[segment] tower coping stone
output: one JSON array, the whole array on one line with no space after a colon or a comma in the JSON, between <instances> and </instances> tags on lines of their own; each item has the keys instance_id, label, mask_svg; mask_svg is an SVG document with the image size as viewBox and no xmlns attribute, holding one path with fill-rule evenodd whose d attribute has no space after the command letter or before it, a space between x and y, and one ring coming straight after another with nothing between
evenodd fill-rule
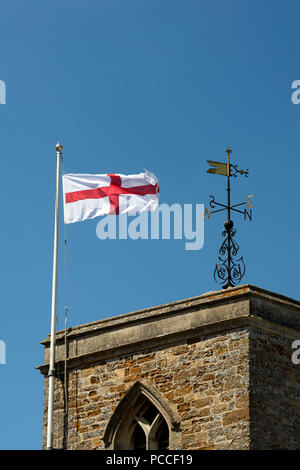
<instances>
[{"instance_id":1,"label":"tower coping stone","mask_svg":"<svg viewBox=\"0 0 300 470\"><path fill-rule=\"evenodd\" d=\"M209 334L213 334L244 327L254 327L271 334L296 338L300 338L300 301L252 285L248 284L223 290L208 292L198 296L99 320L69 328L67 333L68 343L68 368L77 367L85 367L89 363L131 353L137 353L153 347L162 347L192 338L200 338ZM56 335L56 363L63 363L65 357L64 330L59 330ZM44 374L48 372L50 337L41 342L45 347L45 363L37 368Z\"/></svg>"}]
</instances>

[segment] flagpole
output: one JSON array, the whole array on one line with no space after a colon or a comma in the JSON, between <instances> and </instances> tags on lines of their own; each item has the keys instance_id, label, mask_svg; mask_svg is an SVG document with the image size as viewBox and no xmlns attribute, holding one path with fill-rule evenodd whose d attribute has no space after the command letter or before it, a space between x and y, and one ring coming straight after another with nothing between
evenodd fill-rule
<instances>
[{"instance_id":1,"label":"flagpole","mask_svg":"<svg viewBox=\"0 0 300 470\"><path fill-rule=\"evenodd\" d=\"M58 254L58 238L59 216L59 205L60 183L60 170L63 146L58 142L55 148L57 153L56 185L55 219L54 226L54 240L53 263L52 293L51 322L50 354L48 378L48 409L47 432L47 450L53 450L53 419L54 397L55 364L55 346L56 324L57 291L57 276Z\"/></svg>"}]
</instances>

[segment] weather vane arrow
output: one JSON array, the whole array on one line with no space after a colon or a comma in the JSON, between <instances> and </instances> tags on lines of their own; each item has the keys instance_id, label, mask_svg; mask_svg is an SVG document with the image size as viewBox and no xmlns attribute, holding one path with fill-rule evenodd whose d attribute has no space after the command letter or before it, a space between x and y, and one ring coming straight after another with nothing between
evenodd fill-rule
<instances>
[{"instance_id":1,"label":"weather vane arrow","mask_svg":"<svg viewBox=\"0 0 300 470\"><path fill-rule=\"evenodd\" d=\"M212 167L207 170L208 173L227 176L227 204L222 204L216 201L214 196L211 196L210 206L212 209L219 208L208 213L206 212L209 218L212 213L227 211L227 219L224 224L225 229L221 234L225 238L219 250L219 255L214 272L214 277L215 281L221 283L224 289L237 285L241 280L245 273L245 266L243 256L237 259L236 257L239 250L239 246L234 238L236 234L231 216L231 211L235 211L244 215L244 219L252 220L252 210L253 206L250 200L254 195L249 195L246 202L238 203L240 204L231 205L230 195L231 191L230 180L231 177L236 177L240 174L248 178L249 170L240 170L237 166L230 163L230 155L232 151L229 146L226 150L227 156L227 163L211 161L211 160L206 161ZM244 205L248 206L244 210L236 209Z\"/></svg>"}]
</instances>

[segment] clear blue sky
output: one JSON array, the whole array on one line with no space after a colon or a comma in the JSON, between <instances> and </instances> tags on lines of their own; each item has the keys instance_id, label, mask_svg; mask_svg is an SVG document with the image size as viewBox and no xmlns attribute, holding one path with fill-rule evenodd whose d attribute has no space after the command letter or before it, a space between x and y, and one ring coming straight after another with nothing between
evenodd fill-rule
<instances>
[{"instance_id":1,"label":"clear blue sky","mask_svg":"<svg viewBox=\"0 0 300 470\"><path fill-rule=\"evenodd\" d=\"M0 27L0 78L7 84L7 105L0 105L2 223L1 238L1 311L0 338L7 344L7 365L0 365L0 449L41 449L42 441L43 377L35 368L43 362L43 348L39 343L49 334L50 324L55 178L55 144L59 138L64 146L64 165L67 172L132 174L147 168L159 177L162 203L208 203L210 193L220 201L225 197L225 178L206 174L207 159L224 161L226 145L233 147L232 161L250 170L249 179L233 180L233 202L242 202L248 194L256 194L253 222L235 216L238 242L247 267L245 282L299 299L299 241L300 107L291 103L291 83L299 78L300 5L298 1L218 0L54 0L50 2L5 0L1 4ZM198 295L217 288L212 275L220 244L224 215L216 214L206 223L204 248L200 251L185 251L183 240L99 240L96 236L97 219L68 226L69 248L69 326ZM64 284L62 261L59 276L59 328L63 328ZM63 254L63 228L61 224L60 259Z\"/></svg>"}]
</instances>

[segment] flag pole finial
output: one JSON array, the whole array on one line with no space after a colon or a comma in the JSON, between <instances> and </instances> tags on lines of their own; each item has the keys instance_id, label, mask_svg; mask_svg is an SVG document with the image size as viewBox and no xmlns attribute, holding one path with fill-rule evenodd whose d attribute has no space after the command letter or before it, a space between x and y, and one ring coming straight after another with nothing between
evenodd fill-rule
<instances>
[{"instance_id":1,"label":"flag pole finial","mask_svg":"<svg viewBox=\"0 0 300 470\"><path fill-rule=\"evenodd\" d=\"M57 152L61 152L63 150L63 146L61 145L59 141L58 142L55 147L55 148Z\"/></svg>"}]
</instances>

